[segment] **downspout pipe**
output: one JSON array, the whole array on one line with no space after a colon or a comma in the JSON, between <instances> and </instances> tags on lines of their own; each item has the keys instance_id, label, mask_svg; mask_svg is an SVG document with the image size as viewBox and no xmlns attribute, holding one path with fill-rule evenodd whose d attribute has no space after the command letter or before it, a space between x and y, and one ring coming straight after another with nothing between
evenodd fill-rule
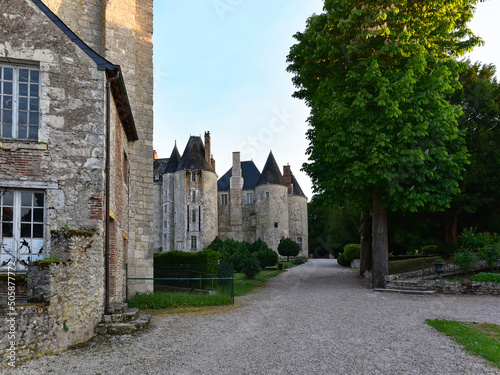
<instances>
[{"instance_id":1,"label":"downspout pipe","mask_svg":"<svg viewBox=\"0 0 500 375\"><path fill-rule=\"evenodd\" d=\"M109 314L110 277L109 257L110 239L110 218L109 214L110 210L110 162L111 122L111 84L120 77L120 72L118 69L115 76L107 79L106 86L106 134L105 147L106 151L105 172L105 255L104 253L105 261L105 314Z\"/></svg>"}]
</instances>

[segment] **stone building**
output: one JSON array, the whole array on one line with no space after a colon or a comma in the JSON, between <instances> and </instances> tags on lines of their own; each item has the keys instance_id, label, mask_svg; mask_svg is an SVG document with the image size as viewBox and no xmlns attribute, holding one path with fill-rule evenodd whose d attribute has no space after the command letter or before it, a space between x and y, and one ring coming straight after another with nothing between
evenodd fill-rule
<instances>
[{"instance_id":1,"label":"stone building","mask_svg":"<svg viewBox=\"0 0 500 375\"><path fill-rule=\"evenodd\" d=\"M90 283L101 302L98 306L84 306L92 310L93 319L100 319L107 305L125 300L125 268L128 263L130 274L140 273L143 277L152 272L152 187L153 171L151 166L153 117L152 106L153 75L152 70L152 0L0 0L0 166L0 206L1 233L0 262L3 273L9 266L19 273L25 273L30 263L50 256L53 247L51 234L66 228L96 234L89 248L101 255L93 258ZM92 332L94 321L88 321L85 332ZM140 68L140 80L135 74Z\"/></svg>"},{"instance_id":2,"label":"stone building","mask_svg":"<svg viewBox=\"0 0 500 375\"><path fill-rule=\"evenodd\" d=\"M210 134L205 133L205 147L199 137L191 137L181 158L175 146L169 159L154 159L154 180L155 234L154 247L155 251L179 250L184 251L197 251L209 245L217 235L222 239L230 238L240 241L253 242L260 238L276 251L281 239L289 237L298 243L301 248L301 256L308 256L307 200L289 166L283 166L283 176L271 151L261 174L253 161L240 161L240 152L234 152L232 167L216 183L215 164L210 153ZM187 164L181 160L191 160Z\"/></svg>"}]
</instances>

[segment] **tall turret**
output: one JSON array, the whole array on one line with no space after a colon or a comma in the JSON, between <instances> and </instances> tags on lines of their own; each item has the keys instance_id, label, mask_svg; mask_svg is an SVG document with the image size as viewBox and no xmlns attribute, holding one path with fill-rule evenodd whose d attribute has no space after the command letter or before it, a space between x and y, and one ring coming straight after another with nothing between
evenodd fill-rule
<instances>
[{"instance_id":1,"label":"tall turret","mask_svg":"<svg viewBox=\"0 0 500 375\"><path fill-rule=\"evenodd\" d=\"M289 236L288 196L287 186L271 151L270 153L255 189L256 233L256 237L261 239L266 242L269 247L276 251L280 240Z\"/></svg>"},{"instance_id":2,"label":"tall turret","mask_svg":"<svg viewBox=\"0 0 500 375\"><path fill-rule=\"evenodd\" d=\"M307 203L307 199L292 172L289 165L283 167L283 176L287 186L288 196L289 229L289 237L293 240L298 243L301 249L299 256L308 257L308 226Z\"/></svg>"}]
</instances>

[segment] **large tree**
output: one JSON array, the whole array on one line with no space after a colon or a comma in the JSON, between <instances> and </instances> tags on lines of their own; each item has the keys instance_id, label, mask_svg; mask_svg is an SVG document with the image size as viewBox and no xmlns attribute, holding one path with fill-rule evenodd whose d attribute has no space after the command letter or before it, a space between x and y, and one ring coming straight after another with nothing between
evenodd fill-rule
<instances>
[{"instance_id":1,"label":"large tree","mask_svg":"<svg viewBox=\"0 0 500 375\"><path fill-rule=\"evenodd\" d=\"M466 61L468 68L460 74L460 82L462 87L451 96L450 101L454 104L461 105L463 109L463 115L458 118L459 127L464 130L467 148L470 155L470 161L460 185L461 192L453 198L450 208L445 211L444 216L446 242L457 242L458 223L460 217L473 215L476 225L480 224L474 214L478 213L492 225L483 230L494 230L498 225L498 219L493 219L497 213L496 204L500 199L500 85L495 77L496 69L492 64L473 63Z\"/></svg>"},{"instance_id":2,"label":"large tree","mask_svg":"<svg viewBox=\"0 0 500 375\"><path fill-rule=\"evenodd\" d=\"M313 181L315 191L324 193L335 201L356 203L362 208L371 200L373 217L372 231L373 287L384 287L388 266L387 229L387 211L398 209L416 211L424 207L431 210L438 210L449 205L451 195L458 192L458 181L467 161L467 154L462 134L458 128L456 119L461 113L459 106L454 106L445 99L459 86L457 78L463 66L455 59L482 42L467 27L478 0L421 0L417 1L397 0L325 0L324 13L309 17L305 31L294 35L298 42L290 50L288 71L295 74L293 81L298 89L293 96L305 100L311 109L310 128L307 133L310 144L307 151L310 162L303 165Z\"/></svg>"}]
</instances>

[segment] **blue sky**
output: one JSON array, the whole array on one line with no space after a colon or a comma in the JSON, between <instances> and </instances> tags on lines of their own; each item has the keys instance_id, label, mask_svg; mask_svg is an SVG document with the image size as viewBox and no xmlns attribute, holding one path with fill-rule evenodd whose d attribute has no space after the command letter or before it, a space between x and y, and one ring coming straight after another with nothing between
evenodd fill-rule
<instances>
[{"instance_id":1,"label":"blue sky","mask_svg":"<svg viewBox=\"0 0 500 375\"><path fill-rule=\"evenodd\" d=\"M322 12L323 0L159 0L154 2L154 71L155 75L154 98L154 147L160 157L169 157L175 142L182 153L190 135L202 135L210 130L212 139L212 152L216 161L216 172L220 177L231 167L232 151L241 151L243 161L252 159L261 171L271 149L280 166L288 164L308 198L313 197L310 179L299 169L308 158L305 154L308 142L305 138L309 111L303 102L291 97L294 90L290 74L286 72L286 59L290 46L294 44L293 33L304 30L306 20L311 14ZM471 56L471 60L492 63L500 67L500 41L495 17L500 13L500 2L491 0L480 4L470 28L486 42L485 47L477 48Z\"/></svg>"}]
</instances>

